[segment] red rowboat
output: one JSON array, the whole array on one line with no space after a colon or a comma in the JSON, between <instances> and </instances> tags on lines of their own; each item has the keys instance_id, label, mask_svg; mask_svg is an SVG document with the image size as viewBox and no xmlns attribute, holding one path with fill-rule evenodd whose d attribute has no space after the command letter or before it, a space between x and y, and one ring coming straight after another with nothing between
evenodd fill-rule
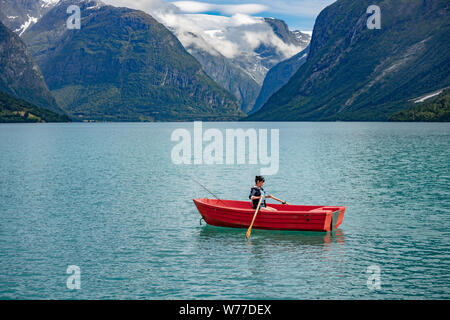
<instances>
[{"instance_id":1,"label":"red rowboat","mask_svg":"<svg viewBox=\"0 0 450 320\"><path fill-rule=\"evenodd\" d=\"M267 204L267 206L277 209L277 211L260 210L255 220L253 227L255 229L280 230L317 231L331 231L336 229L342 222L345 210L345 207L328 206L305 206L297 205ZM249 228L255 212L250 201L216 200L218 199L193 199L195 205L206 223L214 226L238 228Z\"/></svg>"}]
</instances>

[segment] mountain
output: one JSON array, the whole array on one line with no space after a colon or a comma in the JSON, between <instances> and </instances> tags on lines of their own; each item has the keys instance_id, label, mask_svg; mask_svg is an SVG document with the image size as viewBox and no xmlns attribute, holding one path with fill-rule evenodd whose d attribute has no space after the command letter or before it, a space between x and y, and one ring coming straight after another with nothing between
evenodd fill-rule
<instances>
[{"instance_id":1,"label":"mountain","mask_svg":"<svg viewBox=\"0 0 450 320\"><path fill-rule=\"evenodd\" d=\"M40 66L50 88L60 106L75 120L122 121L158 121L205 120L235 120L243 115L234 97L205 74L198 61L190 55L172 33L149 15L141 11L104 5L101 1L76 0L68 1L63 0L22 35L39 66ZM68 4L77 4L81 10L81 29L77 30L66 29L67 9Z\"/></svg>"},{"instance_id":2,"label":"mountain","mask_svg":"<svg viewBox=\"0 0 450 320\"><path fill-rule=\"evenodd\" d=\"M292 44L296 46L306 48L309 44L311 37L309 34L298 31L300 30L291 31L285 21L279 19L271 18L264 18L265 22L270 25L274 32L284 43L288 44Z\"/></svg>"},{"instance_id":3,"label":"mountain","mask_svg":"<svg viewBox=\"0 0 450 320\"><path fill-rule=\"evenodd\" d=\"M252 108L260 90L268 70L278 63L291 57L301 51L309 44L310 36L299 31L290 31L285 22L277 19L252 17L237 15L230 17L194 14L186 15L175 15L165 14L156 17L177 36L188 52L194 56L201 64L206 73L214 80L236 96L244 112L249 112Z\"/></svg>"},{"instance_id":4,"label":"mountain","mask_svg":"<svg viewBox=\"0 0 450 320\"><path fill-rule=\"evenodd\" d=\"M248 112L252 108L261 87L246 71L221 54L221 53L213 48L210 48L209 52L204 50L193 44L185 45L186 50L198 60L202 66L203 70L215 81L234 95L237 99L241 108L244 112ZM199 41L206 43L205 39L200 39L199 35L192 34L191 37L195 37Z\"/></svg>"},{"instance_id":5,"label":"mountain","mask_svg":"<svg viewBox=\"0 0 450 320\"><path fill-rule=\"evenodd\" d=\"M265 18L264 20L271 28L276 36L281 40L284 45L291 46L298 49L295 53L296 54L304 49L309 45L310 37L308 34L297 31L296 32L290 31L286 23L281 20L273 18ZM264 72L263 76L258 83L262 84L268 71L280 62L288 58L292 57L293 54L288 56L286 54L282 55L279 49L279 46L274 43L266 43L262 42L255 50L263 67Z\"/></svg>"},{"instance_id":6,"label":"mountain","mask_svg":"<svg viewBox=\"0 0 450 320\"><path fill-rule=\"evenodd\" d=\"M290 31L286 23L282 20L271 18L264 18L264 22L272 29L274 33L281 41L281 43L276 43L276 41L265 43L267 42L261 42L259 46L254 49L256 56L250 55L244 55L235 61L245 70L247 70L258 83L262 85L268 71L280 62L289 58L305 49L309 44L311 38L308 34L297 31ZM280 50L280 46L288 46L296 50L288 53L284 50ZM261 65L255 68L255 63L259 63Z\"/></svg>"},{"instance_id":7,"label":"mountain","mask_svg":"<svg viewBox=\"0 0 450 320\"><path fill-rule=\"evenodd\" d=\"M16 1L8 0L0 0L0 19L8 28L21 35L31 26L35 23L46 13L57 4L60 0L14 0Z\"/></svg>"},{"instance_id":8,"label":"mountain","mask_svg":"<svg viewBox=\"0 0 450 320\"><path fill-rule=\"evenodd\" d=\"M40 108L37 107L24 100L18 99L11 96L5 93L0 92L0 123L7 123L30 122L70 122L70 119L65 115L61 115L52 111Z\"/></svg>"},{"instance_id":9,"label":"mountain","mask_svg":"<svg viewBox=\"0 0 450 320\"><path fill-rule=\"evenodd\" d=\"M39 68L32 58L22 40L2 23L0 21L0 91L8 94L16 98L23 99L41 108L48 109L62 114L62 110L57 105L46 84Z\"/></svg>"},{"instance_id":10,"label":"mountain","mask_svg":"<svg viewBox=\"0 0 450 320\"><path fill-rule=\"evenodd\" d=\"M382 0L374 2L381 8L381 29L368 30L366 22L368 18L367 9L374 1L338 0L320 13L316 21L307 62L303 64L289 82L273 95L259 111L251 115L247 120L288 120L292 121L313 120L387 120L391 115L404 108L412 98L450 85L450 30L448 21L450 2L443 0Z\"/></svg>"},{"instance_id":11,"label":"mountain","mask_svg":"<svg viewBox=\"0 0 450 320\"><path fill-rule=\"evenodd\" d=\"M283 61L278 64L268 71L262 87L251 112L253 113L259 110L267 101L271 96L286 84L302 65L306 62L309 50L309 46L305 49L291 58Z\"/></svg>"},{"instance_id":12,"label":"mountain","mask_svg":"<svg viewBox=\"0 0 450 320\"><path fill-rule=\"evenodd\" d=\"M415 103L411 102L411 108L409 109L398 112L391 116L389 120L392 121L419 121L450 122L450 89L447 89L440 92L437 96L427 99L423 102L417 102Z\"/></svg>"}]
</instances>

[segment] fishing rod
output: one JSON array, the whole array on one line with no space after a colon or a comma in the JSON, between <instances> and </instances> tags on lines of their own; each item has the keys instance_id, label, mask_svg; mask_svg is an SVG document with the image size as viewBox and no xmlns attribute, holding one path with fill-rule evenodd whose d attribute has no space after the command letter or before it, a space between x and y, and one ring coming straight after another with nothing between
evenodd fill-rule
<instances>
[{"instance_id":1,"label":"fishing rod","mask_svg":"<svg viewBox=\"0 0 450 320\"><path fill-rule=\"evenodd\" d=\"M186 175L188 176L195 182L205 190L213 196L223 204L226 205L225 203L212 192L202 184L193 177L191 175L187 174Z\"/></svg>"}]
</instances>

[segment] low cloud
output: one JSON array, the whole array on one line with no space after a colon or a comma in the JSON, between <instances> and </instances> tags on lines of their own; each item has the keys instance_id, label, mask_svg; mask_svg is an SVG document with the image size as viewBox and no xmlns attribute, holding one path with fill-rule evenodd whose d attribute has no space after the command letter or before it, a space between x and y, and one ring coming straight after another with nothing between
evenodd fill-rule
<instances>
[{"instance_id":1,"label":"low cloud","mask_svg":"<svg viewBox=\"0 0 450 320\"><path fill-rule=\"evenodd\" d=\"M265 22L263 18L250 16L243 14L236 14L230 17L201 14L175 14L170 12L157 14L157 17L161 22L173 30L185 47L196 46L213 54L219 53L228 58L233 59L240 55L245 55L254 54L253 50L263 44L271 47L275 47L284 58L288 58L299 52L302 49L294 45L289 45L285 43L275 34L270 26Z\"/></svg>"}]
</instances>

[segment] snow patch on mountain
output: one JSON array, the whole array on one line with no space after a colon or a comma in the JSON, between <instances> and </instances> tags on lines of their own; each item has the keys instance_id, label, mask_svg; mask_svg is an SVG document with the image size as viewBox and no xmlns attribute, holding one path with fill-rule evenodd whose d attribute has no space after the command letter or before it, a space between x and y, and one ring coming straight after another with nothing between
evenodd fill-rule
<instances>
[{"instance_id":1,"label":"snow patch on mountain","mask_svg":"<svg viewBox=\"0 0 450 320\"><path fill-rule=\"evenodd\" d=\"M62 0L28 0L26 1L0 1L0 12L3 13L3 18L2 22L10 29L22 36L26 30L30 28L34 24L45 14Z\"/></svg>"},{"instance_id":2,"label":"snow patch on mountain","mask_svg":"<svg viewBox=\"0 0 450 320\"><path fill-rule=\"evenodd\" d=\"M41 7L45 8L48 7L52 7L56 5L61 1L59 0L41 0L42 4L41 3Z\"/></svg>"},{"instance_id":3,"label":"snow patch on mountain","mask_svg":"<svg viewBox=\"0 0 450 320\"><path fill-rule=\"evenodd\" d=\"M440 90L432 93L414 100L414 103L421 103L429 99L439 95L445 90L443 89Z\"/></svg>"},{"instance_id":4,"label":"snow patch on mountain","mask_svg":"<svg viewBox=\"0 0 450 320\"><path fill-rule=\"evenodd\" d=\"M20 37L31 25L32 25L38 21L38 18L27 15L28 16L28 20L23 23L20 28L19 28L13 31L17 33L18 33Z\"/></svg>"}]
</instances>

